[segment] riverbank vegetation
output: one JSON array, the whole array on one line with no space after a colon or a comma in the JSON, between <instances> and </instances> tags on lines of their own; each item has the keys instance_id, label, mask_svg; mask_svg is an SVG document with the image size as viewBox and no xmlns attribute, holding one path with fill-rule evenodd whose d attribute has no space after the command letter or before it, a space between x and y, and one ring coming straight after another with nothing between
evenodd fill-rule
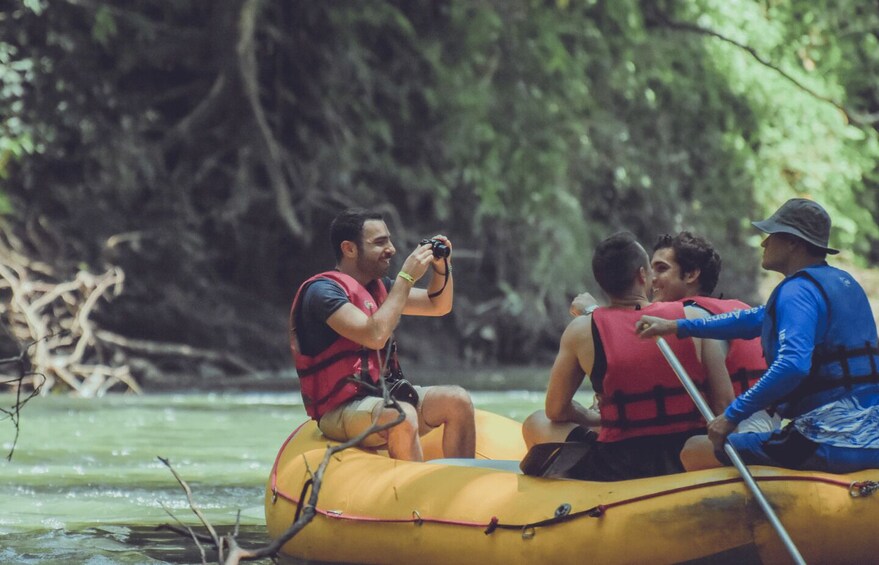
<instances>
[{"instance_id":1,"label":"riverbank vegetation","mask_svg":"<svg viewBox=\"0 0 879 565\"><path fill-rule=\"evenodd\" d=\"M333 265L326 233L329 219L345 205L379 206L386 214L401 257L422 238L442 231L455 245L456 306L451 317L407 323L400 349L416 363L447 366L545 361L553 355L572 295L594 286L589 267L592 246L611 231L630 229L649 246L658 234L687 228L708 236L720 249L725 265L718 292L759 302L757 235L748 223L794 195L822 201L834 218L833 244L844 249L848 260L863 267L876 263L879 93L879 18L873 2L672 0L557 1L378 1L349 3L269 0L136 0L129 2L23 0L0 15L0 215L0 316L14 337L6 339L4 352L33 344L36 369L62 388L95 390L146 387L180 374L180 386L206 385L219 377L289 367L285 319L295 287L310 275Z\"/></svg>"}]
</instances>

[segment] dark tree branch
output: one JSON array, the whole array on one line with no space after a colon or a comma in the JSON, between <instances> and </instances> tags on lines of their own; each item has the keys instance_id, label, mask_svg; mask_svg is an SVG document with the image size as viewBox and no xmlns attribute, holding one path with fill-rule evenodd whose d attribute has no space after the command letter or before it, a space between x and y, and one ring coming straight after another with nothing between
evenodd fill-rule
<instances>
[{"instance_id":1,"label":"dark tree branch","mask_svg":"<svg viewBox=\"0 0 879 565\"><path fill-rule=\"evenodd\" d=\"M202 349L183 344L151 341L128 338L106 330L98 330L94 332L98 340L112 344L125 349L147 354L154 357L167 356L190 358L220 363L234 368L246 373L256 372L255 368L240 358L227 352L220 352L212 350Z\"/></svg>"},{"instance_id":2,"label":"dark tree branch","mask_svg":"<svg viewBox=\"0 0 879 565\"><path fill-rule=\"evenodd\" d=\"M191 537L201 550L201 542L209 543L218 549L220 563L227 565L236 565L241 562L277 556L282 547L312 521L316 514L316 510L324 473L334 455L359 444L369 435L387 430L399 424L405 419L405 415L397 400L390 397L386 383L381 379L381 392L386 406L392 406L399 414L394 421L381 425L375 423L355 437L341 444L327 447L322 460L317 469L312 473L310 493L307 503L303 504L304 498L300 499L294 523L280 536L265 546L253 549L241 548L236 539L239 530L240 510L237 517L233 533L220 537L195 504L191 489L173 468L167 459L158 456L160 461L168 467L186 493L190 508L208 531L210 535L196 534L190 527L184 525L172 514L168 512L181 526L163 525L159 528L175 532L184 537ZM223 547L228 547L228 555L223 559Z\"/></svg>"},{"instance_id":3,"label":"dark tree branch","mask_svg":"<svg viewBox=\"0 0 879 565\"><path fill-rule=\"evenodd\" d=\"M260 98L258 72L259 67L256 55L256 24L263 4L262 0L246 0L241 10L239 20L239 37L237 47L240 74L244 90L263 142L267 151L263 161L276 197L278 213L291 233L299 240L307 237L306 231L295 210L290 195L291 189L284 174L294 172L289 165L285 166L285 158L283 150L273 134Z\"/></svg>"},{"instance_id":4,"label":"dark tree branch","mask_svg":"<svg viewBox=\"0 0 879 565\"><path fill-rule=\"evenodd\" d=\"M732 45L746 52L760 64L774 71L804 92L817 99L832 105L842 113L850 123L866 126L871 126L879 122L879 113L864 114L848 108L836 100L818 93L798 80L775 64L760 55L754 48L726 36L714 30L693 23L676 21L661 12L657 11L658 16L668 28L712 37Z\"/></svg>"},{"instance_id":5,"label":"dark tree branch","mask_svg":"<svg viewBox=\"0 0 879 565\"><path fill-rule=\"evenodd\" d=\"M224 552L224 544L212 525L203 514L196 504L191 490L188 484L179 475L167 459L160 456L157 458L169 469L183 489L186 494L190 508L210 534L210 540L218 550L219 559L222 563ZM205 558L205 553L199 541L199 539L189 527L184 526L198 546L204 562ZM180 523L172 514L170 515Z\"/></svg>"},{"instance_id":6,"label":"dark tree branch","mask_svg":"<svg viewBox=\"0 0 879 565\"><path fill-rule=\"evenodd\" d=\"M228 80L222 71L216 77L207 95L197 104L193 110L181 119L172 127L168 130L161 144L162 150L168 150L180 140L188 138L194 130L203 125L220 106L220 102L228 90Z\"/></svg>"},{"instance_id":7,"label":"dark tree branch","mask_svg":"<svg viewBox=\"0 0 879 565\"><path fill-rule=\"evenodd\" d=\"M173 532L183 537L190 537L194 542L200 553L203 565L207 563L206 558L206 553L204 546L201 542L211 543L214 540L209 536L196 533L192 528L186 525L176 517L166 505L160 502L160 505L167 514L180 525L176 526L165 524L159 526L155 529L160 530L166 529ZM171 467L166 461L159 457L169 468ZM172 474L174 471L172 467Z\"/></svg>"},{"instance_id":8,"label":"dark tree branch","mask_svg":"<svg viewBox=\"0 0 879 565\"><path fill-rule=\"evenodd\" d=\"M9 418L15 429L15 433L11 447L6 457L7 461L11 461L20 433L20 411L26 403L39 394L42 387L46 380L45 376L40 373L30 371L31 367L30 356L28 350L36 344L33 342L21 349L18 356L0 359L0 366L13 365L17 367L16 376L0 381L1 385L10 385L15 387L15 401L9 409L0 408L3 418ZM34 385L30 392L24 395L22 383L27 377L41 377L40 383ZM3 325L3 330L10 338L14 339L7 326Z\"/></svg>"},{"instance_id":9,"label":"dark tree branch","mask_svg":"<svg viewBox=\"0 0 879 565\"><path fill-rule=\"evenodd\" d=\"M395 399L390 401L398 412L398 417L393 421L383 425L374 425L367 429L359 435L339 445L328 447L320 464L313 474L311 492L307 503L303 506L298 518L287 531L268 545L242 554L242 558L255 559L277 555L280 550L287 542L298 534L315 517L318 499L324 473L331 459L335 454L358 444L369 435L389 429L401 423L405 418L405 414ZM387 401L387 391L385 387L385 397Z\"/></svg>"}]
</instances>

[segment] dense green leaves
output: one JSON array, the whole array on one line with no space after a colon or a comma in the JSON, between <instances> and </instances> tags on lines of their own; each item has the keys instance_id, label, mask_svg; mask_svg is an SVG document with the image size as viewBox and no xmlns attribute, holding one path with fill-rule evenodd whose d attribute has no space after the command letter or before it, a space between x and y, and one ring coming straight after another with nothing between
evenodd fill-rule
<instances>
[{"instance_id":1,"label":"dense green leaves","mask_svg":"<svg viewBox=\"0 0 879 565\"><path fill-rule=\"evenodd\" d=\"M597 290L591 279L591 249L600 238L620 229L632 230L649 246L660 233L688 228L709 236L725 258L719 291L756 301L756 235L747 220L762 216L788 197L805 194L824 203L835 216L834 243L870 261L876 228L879 88L878 16L872 1L610 0L585 2L514 0L502 3L428 0L355 2L210 0L51 3L32 0L3 15L0 42L0 174L21 225L51 225L63 246L34 245L30 252L40 260L121 264L133 280L111 323L141 337L274 352L264 358L283 360L283 308L298 282L333 261L324 236L329 218L344 205L380 206L387 211L401 256L422 237L443 231L455 241L458 297L451 333L489 357L511 362L554 347L572 295L586 288ZM211 317L218 311L224 320L254 321L216 333ZM253 325L271 329L251 337Z\"/></svg>"},{"instance_id":2,"label":"dense green leaves","mask_svg":"<svg viewBox=\"0 0 879 565\"><path fill-rule=\"evenodd\" d=\"M726 78L737 97L745 101L755 114L756 125L745 140L753 149L748 161L756 201L767 211L793 196L807 196L824 203L834 217L836 244L861 256L868 254L879 233L874 219L876 210L875 192L868 177L875 168L879 150L875 128L869 123L856 123L876 101L877 74L864 73L866 67L876 69L876 51L862 51L863 44L875 44L877 15L871 9L862 29L854 36L850 35L851 15L868 6L860 2L826 3L788 2L775 4L769 9L758 3L712 2L703 2L702 24L726 36L753 47L771 66L763 65L740 47L717 41L705 42L716 67ZM862 98L865 77L872 90L866 100ZM845 106L848 116L835 105Z\"/></svg>"}]
</instances>

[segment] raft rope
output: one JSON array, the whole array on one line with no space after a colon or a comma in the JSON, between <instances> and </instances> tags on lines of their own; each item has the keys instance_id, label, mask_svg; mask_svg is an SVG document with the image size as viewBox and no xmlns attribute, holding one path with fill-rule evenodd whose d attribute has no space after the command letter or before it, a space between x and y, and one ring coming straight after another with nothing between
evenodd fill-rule
<instances>
[{"instance_id":1,"label":"raft rope","mask_svg":"<svg viewBox=\"0 0 879 565\"><path fill-rule=\"evenodd\" d=\"M742 477L732 477L727 479L717 480L660 491L604 504L600 504L584 510L573 512L570 504L564 503L557 508L553 517L532 523L514 524L501 523L497 516L492 516L488 523L421 516L417 509L412 511L411 518L386 518L345 514L338 510L323 510L315 507L316 513L329 518L353 521L387 523L411 523L419 526L427 523L453 525L482 528L486 536L499 529L520 530L524 539L529 539L534 536L537 528L559 524L582 517L601 518L611 509L642 501L693 490L743 482ZM779 475L753 478L759 482L776 482L783 481L820 483L845 488L853 499L871 495L879 489L879 481L870 480L849 482L823 477ZM284 449L304 424L302 424L289 436L280 449L273 466L271 476L272 504L276 503L279 497L297 506L296 517L300 513L306 491L310 486L310 479L304 484L298 500L279 488L277 483L278 465Z\"/></svg>"}]
</instances>

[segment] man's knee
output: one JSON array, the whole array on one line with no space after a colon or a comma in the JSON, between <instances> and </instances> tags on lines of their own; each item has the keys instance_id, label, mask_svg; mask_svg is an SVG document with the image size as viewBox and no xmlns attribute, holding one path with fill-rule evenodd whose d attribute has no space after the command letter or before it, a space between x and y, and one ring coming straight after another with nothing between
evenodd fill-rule
<instances>
[{"instance_id":1,"label":"man's knee","mask_svg":"<svg viewBox=\"0 0 879 565\"><path fill-rule=\"evenodd\" d=\"M456 409L466 414L473 414L475 409L470 394L463 387L456 385L449 386L449 393L451 402Z\"/></svg>"},{"instance_id":2,"label":"man's knee","mask_svg":"<svg viewBox=\"0 0 879 565\"><path fill-rule=\"evenodd\" d=\"M402 411L402 420L388 431L392 433L412 434L411 435L417 434L418 428L418 414L416 408L411 404L404 402L400 402L399 405ZM393 407L384 407L379 418L379 423L386 424L393 422L400 418L400 412Z\"/></svg>"},{"instance_id":3,"label":"man's knee","mask_svg":"<svg viewBox=\"0 0 879 565\"><path fill-rule=\"evenodd\" d=\"M543 410L538 410L527 416L522 425L522 434L527 447L529 448L536 444L541 442L542 437L541 430L545 430L547 426L548 420Z\"/></svg>"},{"instance_id":4,"label":"man's knee","mask_svg":"<svg viewBox=\"0 0 879 565\"><path fill-rule=\"evenodd\" d=\"M722 464L715 458L713 445L707 436L693 436L687 440L682 449L680 455L680 460L683 466L686 471L693 471L722 466Z\"/></svg>"},{"instance_id":5,"label":"man's knee","mask_svg":"<svg viewBox=\"0 0 879 565\"><path fill-rule=\"evenodd\" d=\"M696 462L696 456L693 451L698 448L698 444L694 444L694 438L690 438L684 445L679 456L682 464L685 470L694 470Z\"/></svg>"},{"instance_id":6,"label":"man's knee","mask_svg":"<svg viewBox=\"0 0 879 565\"><path fill-rule=\"evenodd\" d=\"M524 436L533 435L541 431L546 429L550 422L546 416L544 410L537 410L525 418L522 427Z\"/></svg>"},{"instance_id":7,"label":"man's knee","mask_svg":"<svg viewBox=\"0 0 879 565\"><path fill-rule=\"evenodd\" d=\"M474 412L474 408L471 396L464 388L456 385L441 386L433 387L425 397L424 402L431 405L428 409L434 409L438 408L448 417L462 416L467 417L472 416Z\"/></svg>"},{"instance_id":8,"label":"man's knee","mask_svg":"<svg viewBox=\"0 0 879 565\"><path fill-rule=\"evenodd\" d=\"M425 387L420 408L420 414L423 426L422 433L426 433L430 429L445 425L473 427L475 423L475 410L469 393L461 387L456 385L445 385L439 386Z\"/></svg>"}]
</instances>

